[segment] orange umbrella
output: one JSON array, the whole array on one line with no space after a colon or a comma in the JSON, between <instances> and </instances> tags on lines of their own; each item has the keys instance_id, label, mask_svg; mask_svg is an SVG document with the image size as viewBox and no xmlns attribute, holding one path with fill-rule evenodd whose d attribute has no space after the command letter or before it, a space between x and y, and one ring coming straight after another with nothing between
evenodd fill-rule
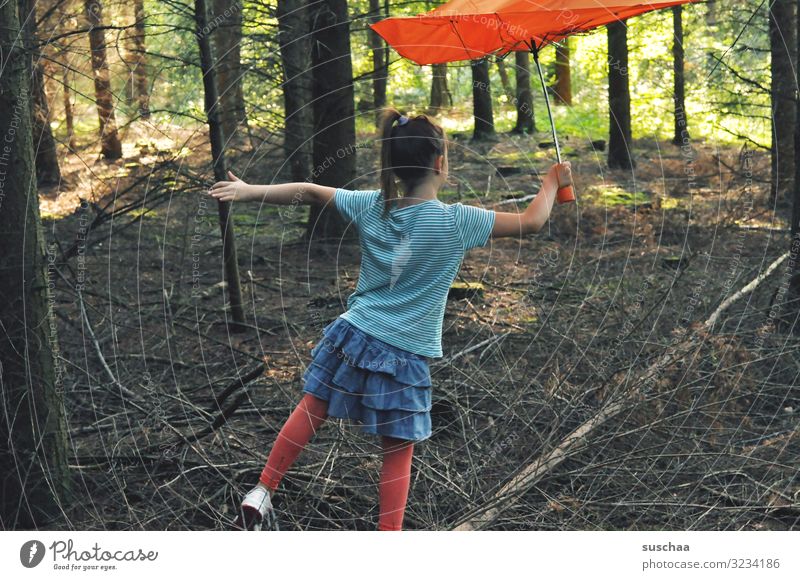
<instances>
[{"instance_id":1,"label":"orange umbrella","mask_svg":"<svg viewBox=\"0 0 800 580\"><path fill-rule=\"evenodd\" d=\"M699 1L695 0L675 0L655 2L643 2L635 0L452 0L429 12L412 17L393 17L385 19L369 26L402 56L421 65L478 59L491 55L502 56L512 51L531 51L542 83L558 161L561 162L561 154L538 54L543 46L556 42L572 34L587 31L596 27L658 9ZM559 204L575 200L571 187L560 189L557 197Z\"/></svg>"}]
</instances>

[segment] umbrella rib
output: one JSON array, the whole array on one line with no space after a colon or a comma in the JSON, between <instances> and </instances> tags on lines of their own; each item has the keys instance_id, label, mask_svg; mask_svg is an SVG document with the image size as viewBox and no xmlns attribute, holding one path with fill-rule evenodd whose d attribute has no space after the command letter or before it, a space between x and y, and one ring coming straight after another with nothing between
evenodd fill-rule
<instances>
[{"instance_id":1,"label":"umbrella rib","mask_svg":"<svg viewBox=\"0 0 800 580\"><path fill-rule=\"evenodd\" d=\"M461 43L467 56L469 60L472 60L472 57L470 57L470 51L467 47L456 26L455 25L455 21L451 18L449 21L454 32Z\"/></svg>"}]
</instances>

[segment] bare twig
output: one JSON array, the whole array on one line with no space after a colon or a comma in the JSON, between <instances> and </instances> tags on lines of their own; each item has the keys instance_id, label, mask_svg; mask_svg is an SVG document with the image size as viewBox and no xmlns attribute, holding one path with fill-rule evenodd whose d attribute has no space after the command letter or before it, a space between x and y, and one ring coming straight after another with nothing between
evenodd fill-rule
<instances>
[{"instance_id":1,"label":"bare twig","mask_svg":"<svg viewBox=\"0 0 800 580\"><path fill-rule=\"evenodd\" d=\"M704 323L704 326L710 329L712 328L723 311L747 294L751 292L777 269L780 264L789 256L789 252L787 251L770 264L769 267L750 282L735 293L723 301L712 314Z\"/></svg>"}]
</instances>

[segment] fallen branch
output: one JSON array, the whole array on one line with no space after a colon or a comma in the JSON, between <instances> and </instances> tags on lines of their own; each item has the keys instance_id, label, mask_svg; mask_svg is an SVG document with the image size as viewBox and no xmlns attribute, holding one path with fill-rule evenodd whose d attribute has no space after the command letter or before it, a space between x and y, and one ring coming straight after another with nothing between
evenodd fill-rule
<instances>
[{"instance_id":1,"label":"fallen branch","mask_svg":"<svg viewBox=\"0 0 800 580\"><path fill-rule=\"evenodd\" d=\"M749 283L731 296L724 300L705 322L704 326L709 329L713 327L722 312L735 302L747 294L751 292L762 282L790 255L788 251L774 261L764 272L760 274Z\"/></svg>"},{"instance_id":2,"label":"fallen branch","mask_svg":"<svg viewBox=\"0 0 800 580\"><path fill-rule=\"evenodd\" d=\"M454 354L449 357L431 363L430 366L433 367L443 366L449 364L456 359L482 347L492 344L501 340L512 333L509 332L503 332L495 335L487 339Z\"/></svg>"},{"instance_id":3,"label":"fallen branch","mask_svg":"<svg viewBox=\"0 0 800 580\"><path fill-rule=\"evenodd\" d=\"M215 403L216 407L221 406L224 401L234 392L240 388L244 388L251 382L263 375L266 370L266 364L261 363L243 375L239 376L222 391L219 395L215 395Z\"/></svg>"},{"instance_id":4,"label":"fallen branch","mask_svg":"<svg viewBox=\"0 0 800 580\"><path fill-rule=\"evenodd\" d=\"M519 203L531 200L535 198L537 194L532 194L517 198L512 198L495 202L493 205L499 206L500 205L512 204Z\"/></svg>"},{"instance_id":5,"label":"fallen branch","mask_svg":"<svg viewBox=\"0 0 800 580\"><path fill-rule=\"evenodd\" d=\"M621 399L608 404L568 435L550 452L524 467L507 483L487 501L462 517L452 529L458 531L481 530L494 520L502 510L509 507L544 475L552 470L563 461L583 450L581 445L595 429L613 418L628 407L635 400L641 397L648 390L646 386L668 366L679 360L685 360L697 345L697 335L690 330L690 335L682 339L674 347L670 347L656 362L651 365L631 383L635 385L644 385L624 393ZM703 334L705 326L697 330ZM624 377L619 384L624 382Z\"/></svg>"},{"instance_id":6,"label":"fallen branch","mask_svg":"<svg viewBox=\"0 0 800 580\"><path fill-rule=\"evenodd\" d=\"M591 432L617 415L648 390L640 386L624 394L622 398L601 408L598 412L568 435L550 452L524 467L489 500L465 515L457 522L453 529L461 531L481 529L490 523L499 515L501 510L510 506L545 474L549 472L566 459L582 450L580 443L585 441ZM675 361L686 358L697 345L699 336L706 335L710 331L722 312L741 297L751 292L779 266L789 256L787 252L774 261L765 271L722 303L706 321L689 331L689 335L681 340L664 354L631 383L638 385L645 385L664 368Z\"/></svg>"},{"instance_id":7,"label":"fallen branch","mask_svg":"<svg viewBox=\"0 0 800 580\"><path fill-rule=\"evenodd\" d=\"M227 421L235 412L248 398L248 394L245 392L238 395L233 402L220 412L215 418L212 423L199 431L192 434L173 441L170 445L176 445L182 442L191 443L196 441L215 431L227 422Z\"/></svg>"},{"instance_id":8,"label":"fallen branch","mask_svg":"<svg viewBox=\"0 0 800 580\"><path fill-rule=\"evenodd\" d=\"M77 294L82 315L85 322L88 334L94 346L98 358L106 373L109 377L111 381L123 394L132 399L138 399L138 397L134 392L123 386L113 373L108 365L106 361L94 332L86 310L81 291L77 289ZM143 411L143 409L137 405L137 408Z\"/></svg>"}]
</instances>

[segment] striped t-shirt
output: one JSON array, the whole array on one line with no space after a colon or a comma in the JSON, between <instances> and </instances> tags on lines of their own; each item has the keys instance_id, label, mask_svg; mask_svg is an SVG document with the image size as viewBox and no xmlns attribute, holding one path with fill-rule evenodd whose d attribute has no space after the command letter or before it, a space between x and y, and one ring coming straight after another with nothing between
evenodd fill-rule
<instances>
[{"instance_id":1,"label":"striped t-shirt","mask_svg":"<svg viewBox=\"0 0 800 580\"><path fill-rule=\"evenodd\" d=\"M334 204L338 211L358 229L362 256L360 273L356 289L347 299L347 311L340 316L370 335L405 350L428 357L442 357L441 336L447 295L451 284L456 277L466 250L487 244L495 221L495 211L460 203L447 204L435 199L400 207L392 207L386 217L382 217L383 199L380 190L354 191L339 188L335 191Z\"/></svg>"}]
</instances>

